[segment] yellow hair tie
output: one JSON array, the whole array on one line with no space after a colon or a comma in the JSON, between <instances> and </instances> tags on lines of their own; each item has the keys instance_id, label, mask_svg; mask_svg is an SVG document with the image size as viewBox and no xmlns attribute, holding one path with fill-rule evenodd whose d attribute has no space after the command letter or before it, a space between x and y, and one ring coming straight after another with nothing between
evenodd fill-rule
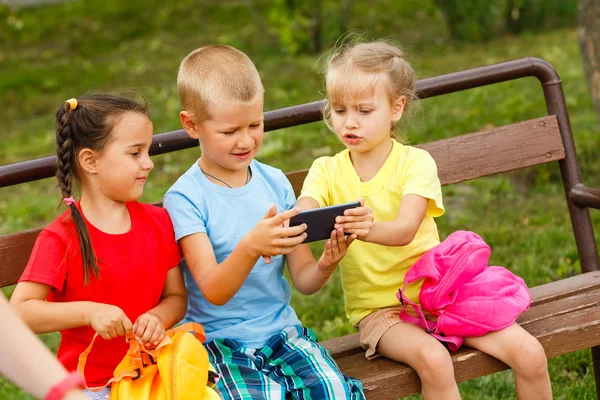
<instances>
[{"instance_id":1,"label":"yellow hair tie","mask_svg":"<svg viewBox=\"0 0 600 400\"><path fill-rule=\"evenodd\" d=\"M71 98L65 101L70 104L70 110L74 110L77 107L78 103L76 98Z\"/></svg>"}]
</instances>

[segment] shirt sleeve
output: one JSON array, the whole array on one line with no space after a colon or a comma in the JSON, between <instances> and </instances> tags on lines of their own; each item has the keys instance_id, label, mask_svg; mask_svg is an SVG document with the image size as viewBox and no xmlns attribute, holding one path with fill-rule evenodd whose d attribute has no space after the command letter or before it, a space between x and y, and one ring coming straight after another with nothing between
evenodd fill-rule
<instances>
[{"instance_id":1,"label":"shirt sleeve","mask_svg":"<svg viewBox=\"0 0 600 400\"><path fill-rule=\"evenodd\" d=\"M178 241L182 238L192 234L206 232L206 227L204 219L200 211L191 200L181 193L175 192L168 192L163 199L163 206L167 211L173 226L175 235L175 240Z\"/></svg>"},{"instance_id":2,"label":"shirt sleeve","mask_svg":"<svg viewBox=\"0 0 600 400\"><path fill-rule=\"evenodd\" d=\"M67 272L67 265L66 261L67 251L67 247L62 239L54 233L43 230L38 236L27 264L24 271L19 280L19 282L27 281L45 284L50 286L57 291L62 291L66 280ZM72 245L78 245L74 241Z\"/></svg>"},{"instance_id":3,"label":"shirt sleeve","mask_svg":"<svg viewBox=\"0 0 600 400\"><path fill-rule=\"evenodd\" d=\"M331 199L329 188L329 182L326 162L328 157L323 157L314 161L304 182L299 198L308 197L314 199L319 205L319 207L330 206Z\"/></svg>"},{"instance_id":4,"label":"shirt sleeve","mask_svg":"<svg viewBox=\"0 0 600 400\"><path fill-rule=\"evenodd\" d=\"M168 249L168 268L170 269L175 267L179 265L183 257L179 245L175 239L175 235L172 222L170 218L167 213L165 213L166 227L166 231L167 233L166 238Z\"/></svg>"},{"instance_id":5,"label":"shirt sleeve","mask_svg":"<svg viewBox=\"0 0 600 400\"><path fill-rule=\"evenodd\" d=\"M283 193L284 199L283 198L284 206L284 210L288 210L294 207L296 200L295 193L292 185L285 174L282 171L282 185L284 189Z\"/></svg>"},{"instance_id":6,"label":"shirt sleeve","mask_svg":"<svg viewBox=\"0 0 600 400\"><path fill-rule=\"evenodd\" d=\"M442 201L442 193L441 186L437 172L437 167L435 161L428 152L421 150L417 150L403 172L403 196L410 194L418 195L428 199L429 203L427 211L427 215L434 217L438 217L444 214L445 210Z\"/></svg>"}]
</instances>

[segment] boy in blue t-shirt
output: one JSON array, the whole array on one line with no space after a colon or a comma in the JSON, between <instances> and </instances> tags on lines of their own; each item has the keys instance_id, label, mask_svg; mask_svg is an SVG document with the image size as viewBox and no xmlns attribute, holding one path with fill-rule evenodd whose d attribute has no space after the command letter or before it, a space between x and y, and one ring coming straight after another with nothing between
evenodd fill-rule
<instances>
[{"instance_id":1,"label":"boy in blue t-shirt","mask_svg":"<svg viewBox=\"0 0 600 400\"><path fill-rule=\"evenodd\" d=\"M255 66L245 54L229 46L215 45L196 49L182 61L178 76L178 84L182 106L180 120L188 135L200 141L203 156L165 193L164 204L172 220L185 260L184 275L188 293L188 308L186 320L203 323L207 336L206 346L213 364L222 377L216 387L223 399L283 399L287 398L338 399L363 399L364 395L360 382L343 375L327 351L319 345L313 332L302 326L290 304L291 289L283 275L284 263L287 262L293 284L303 294L313 294L325 285L355 236L345 237L341 229L332 233L318 262L314 258L307 245L303 244L306 226L288 227L288 220L300 211L294 207L295 197L290 183L281 171L254 160L264 137L263 114L264 89Z\"/></svg>"}]
</instances>

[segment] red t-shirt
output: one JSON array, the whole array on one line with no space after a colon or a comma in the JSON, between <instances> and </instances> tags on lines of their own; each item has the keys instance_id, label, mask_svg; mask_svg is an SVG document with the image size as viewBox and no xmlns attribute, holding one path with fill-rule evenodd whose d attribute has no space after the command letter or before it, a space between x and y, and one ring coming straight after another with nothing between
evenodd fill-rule
<instances>
[{"instance_id":1,"label":"red t-shirt","mask_svg":"<svg viewBox=\"0 0 600 400\"><path fill-rule=\"evenodd\" d=\"M172 224L165 209L136 202L127 203L132 225L128 233L113 235L102 232L86 221L100 270L100 279L96 279L92 274L89 285L84 285L84 275L79 243L73 221L68 211L61 215L39 234L26 268L19 281L31 281L46 284L52 287L48 300L56 302L89 301L119 306L133 323L142 314L156 306L159 302L168 270L178 265L181 260L181 253L175 240ZM107 341L99 337L88 357L85 370L86 381L89 387L103 386L113 375L113 371L127 352L128 346L123 336ZM69 371L76 370L79 356L89 344L95 332L91 327L86 326L61 331L62 337L58 352L58 358Z\"/></svg>"}]
</instances>

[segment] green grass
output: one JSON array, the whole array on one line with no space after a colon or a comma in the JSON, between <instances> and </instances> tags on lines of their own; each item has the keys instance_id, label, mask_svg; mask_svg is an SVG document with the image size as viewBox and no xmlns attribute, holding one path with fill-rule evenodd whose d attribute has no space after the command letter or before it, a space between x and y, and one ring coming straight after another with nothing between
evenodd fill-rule
<instances>
[{"instance_id":1,"label":"green grass","mask_svg":"<svg viewBox=\"0 0 600 400\"><path fill-rule=\"evenodd\" d=\"M243 1L220 2L183 0L173 3L153 0L128 2L91 0L16 11L0 5L0 138L0 165L53 154L53 113L63 100L85 92L133 89L151 102L155 133L179 129L177 113L179 108L175 79L179 61L194 48L214 42L231 44L246 52L256 63L266 86L266 110L312 101L320 98L319 57L311 55L290 56L282 50L256 14L246 8ZM579 273L580 268L557 165L547 165L443 188L447 214L437 221L443 238L458 228L476 231L493 247L491 264L507 266L533 286ZM432 2L373 0L363 13L361 1L349 26L360 30L365 29L403 43L419 76L423 78L526 56L542 57L555 66L562 79L585 184L600 187L600 175L598 126L583 73L574 29L502 38L485 44L451 44L439 16L427 6ZM546 111L540 86L536 79L525 79L422 101L422 109L403 126L402 134L406 142L413 144L542 116ZM268 133L258 159L287 171L309 166L316 156L338 152L342 147L321 122ZM44 225L56 217L59 194L51 179L0 189L0 234ZM307 297L295 293L292 302L302 320L323 339L353 332L345 317L340 283L337 275L321 293ZM595 399L590 352L584 351L550 360L555 399ZM143 201L159 201L166 189L200 155L196 148L156 157L152 179L147 183ZM514 381L509 371L460 384L464 399L514 399ZM0 399L27 399L31 398L0 378ZM56 351L57 334L41 337L50 348ZM592 211L593 225L600 232L600 214ZM258 11L264 9L266 2L258 2Z\"/></svg>"}]
</instances>

